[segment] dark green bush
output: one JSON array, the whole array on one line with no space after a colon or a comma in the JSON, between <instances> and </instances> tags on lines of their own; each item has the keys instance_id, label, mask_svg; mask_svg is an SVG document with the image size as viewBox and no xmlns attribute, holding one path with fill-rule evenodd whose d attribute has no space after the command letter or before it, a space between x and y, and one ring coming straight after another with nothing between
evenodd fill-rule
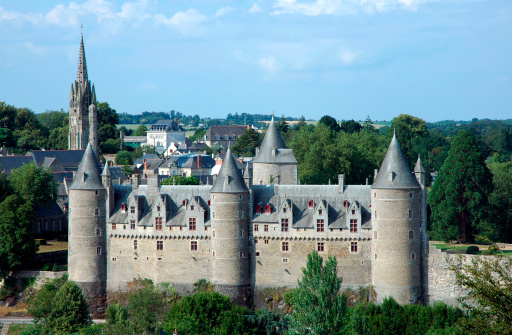
<instances>
[{"instance_id":1,"label":"dark green bush","mask_svg":"<svg viewBox=\"0 0 512 335\"><path fill-rule=\"evenodd\" d=\"M475 254L479 251L479 247L477 246L469 246L466 251L466 254Z\"/></svg>"}]
</instances>

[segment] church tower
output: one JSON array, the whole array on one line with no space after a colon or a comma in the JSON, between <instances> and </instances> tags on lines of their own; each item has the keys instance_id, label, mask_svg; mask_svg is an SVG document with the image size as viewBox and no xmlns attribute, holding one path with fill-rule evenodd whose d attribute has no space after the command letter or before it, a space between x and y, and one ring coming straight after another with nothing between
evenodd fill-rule
<instances>
[{"instance_id":1,"label":"church tower","mask_svg":"<svg viewBox=\"0 0 512 335\"><path fill-rule=\"evenodd\" d=\"M422 285L421 270L422 266L421 251L421 219L422 188L411 170L404 154L401 149L397 139L394 135L383 162L371 189L372 227L373 231L372 242L372 283L377 294L377 301L382 302L385 297L393 297L399 304L420 302L422 297Z\"/></svg>"},{"instance_id":2,"label":"church tower","mask_svg":"<svg viewBox=\"0 0 512 335\"><path fill-rule=\"evenodd\" d=\"M210 193L212 226L211 251L212 262L211 269L212 282L219 293L229 295L232 301L238 304L248 306L252 303L250 266L249 261L249 191L240 172L237 167L232 155L230 148L228 148L224 161Z\"/></svg>"},{"instance_id":3,"label":"church tower","mask_svg":"<svg viewBox=\"0 0 512 335\"><path fill-rule=\"evenodd\" d=\"M94 85L89 81L88 77L83 38L82 34L81 39L79 55L77 78L71 86L69 106L69 124L68 147L69 150L85 149L89 140L90 125L89 112L89 107L96 103L96 98Z\"/></svg>"},{"instance_id":4,"label":"church tower","mask_svg":"<svg viewBox=\"0 0 512 335\"><path fill-rule=\"evenodd\" d=\"M102 179L99 163L90 143L86 149L73 181L69 189L69 203L68 258L69 279L77 283L82 289L87 298L103 297L106 293L106 221L108 207L106 205L108 198L107 191L110 187L107 168Z\"/></svg>"},{"instance_id":5,"label":"church tower","mask_svg":"<svg viewBox=\"0 0 512 335\"><path fill-rule=\"evenodd\" d=\"M257 149L256 156L253 161L253 183L256 185L297 185L297 161L294 156L292 149L287 149L272 116L272 118L264 138L259 149Z\"/></svg>"}]
</instances>

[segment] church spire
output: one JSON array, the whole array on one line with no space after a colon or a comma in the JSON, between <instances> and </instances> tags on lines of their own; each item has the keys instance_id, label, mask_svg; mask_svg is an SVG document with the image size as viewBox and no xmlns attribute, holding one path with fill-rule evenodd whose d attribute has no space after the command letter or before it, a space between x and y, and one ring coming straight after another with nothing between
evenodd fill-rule
<instances>
[{"instance_id":1,"label":"church spire","mask_svg":"<svg viewBox=\"0 0 512 335\"><path fill-rule=\"evenodd\" d=\"M87 83L88 79L86 60L85 53L83 38L83 34L81 34L81 40L79 54L78 70L77 75L77 82L81 84L83 84Z\"/></svg>"}]
</instances>

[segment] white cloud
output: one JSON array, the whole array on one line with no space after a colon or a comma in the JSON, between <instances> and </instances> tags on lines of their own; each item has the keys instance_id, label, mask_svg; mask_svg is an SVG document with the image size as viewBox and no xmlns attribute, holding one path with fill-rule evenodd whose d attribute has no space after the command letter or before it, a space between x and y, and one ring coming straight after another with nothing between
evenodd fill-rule
<instances>
[{"instance_id":1,"label":"white cloud","mask_svg":"<svg viewBox=\"0 0 512 335\"><path fill-rule=\"evenodd\" d=\"M168 26L172 26L184 34L190 34L195 32L197 25L206 20L206 16L200 14L196 9L190 9L184 12L182 11L176 13L175 15L170 18L168 18L161 14L154 15L157 24L163 24Z\"/></svg>"},{"instance_id":2,"label":"white cloud","mask_svg":"<svg viewBox=\"0 0 512 335\"><path fill-rule=\"evenodd\" d=\"M10 11L6 10L2 7L0 7L0 21L9 20L15 20L19 19L28 21L34 24L39 24L42 20L42 15L40 14L28 13L26 14L14 11Z\"/></svg>"},{"instance_id":3,"label":"white cloud","mask_svg":"<svg viewBox=\"0 0 512 335\"><path fill-rule=\"evenodd\" d=\"M258 64L260 65L262 69L269 72L273 72L277 71L278 68L276 60L274 57L263 57L258 60Z\"/></svg>"},{"instance_id":4,"label":"white cloud","mask_svg":"<svg viewBox=\"0 0 512 335\"><path fill-rule=\"evenodd\" d=\"M141 83L138 88L139 91L156 91L158 87L157 87L156 83L148 81L144 81L146 82Z\"/></svg>"},{"instance_id":5,"label":"white cloud","mask_svg":"<svg viewBox=\"0 0 512 335\"><path fill-rule=\"evenodd\" d=\"M227 7L223 7L216 11L215 17L220 17L228 14L234 11L235 9L233 7L225 6Z\"/></svg>"},{"instance_id":6,"label":"white cloud","mask_svg":"<svg viewBox=\"0 0 512 335\"><path fill-rule=\"evenodd\" d=\"M347 65L352 63L356 58L358 55L357 53L349 50L342 50L339 54L339 56L342 62Z\"/></svg>"},{"instance_id":7,"label":"white cloud","mask_svg":"<svg viewBox=\"0 0 512 335\"><path fill-rule=\"evenodd\" d=\"M250 9L249 8L249 13L252 14L253 14L257 13L261 11L261 9L257 3L254 3Z\"/></svg>"},{"instance_id":8,"label":"white cloud","mask_svg":"<svg viewBox=\"0 0 512 335\"><path fill-rule=\"evenodd\" d=\"M70 8L72 6L77 4L73 2L70 5L70 7L66 7L64 5L60 4L55 7L46 14L45 21L50 24L54 25L63 26L74 26L78 25L80 21L78 17L77 10Z\"/></svg>"}]
</instances>

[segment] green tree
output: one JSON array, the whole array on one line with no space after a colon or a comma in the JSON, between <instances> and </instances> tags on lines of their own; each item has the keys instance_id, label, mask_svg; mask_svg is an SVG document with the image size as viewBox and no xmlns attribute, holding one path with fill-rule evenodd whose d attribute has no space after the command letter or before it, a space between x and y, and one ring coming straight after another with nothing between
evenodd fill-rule
<instances>
[{"instance_id":1,"label":"green tree","mask_svg":"<svg viewBox=\"0 0 512 335\"><path fill-rule=\"evenodd\" d=\"M67 282L68 278L67 274L66 274L60 278L52 279L46 282L37 292L37 293L28 300L28 310L30 314L34 317L34 322L37 324L41 324L46 316L50 314L52 307L51 303L56 294L63 285Z\"/></svg>"},{"instance_id":2,"label":"green tree","mask_svg":"<svg viewBox=\"0 0 512 335\"><path fill-rule=\"evenodd\" d=\"M68 140L69 128L70 127L66 126L65 127L55 128L50 131L50 134L48 140L48 149L57 150L67 150L68 148Z\"/></svg>"},{"instance_id":3,"label":"green tree","mask_svg":"<svg viewBox=\"0 0 512 335\"><path fill-rule=\"evenodd\" d=\"M118 165L132 165L133 163L133 157L131 153L127 151L120 151L116 153L115 163Z\"/></svg>"},{"instance_id":4,"label":"green tree","mask_svg":"<svg viewBox=\"0 0 512 335\"><path fill-rule=\"evenodd\" d=\"M99 103L97 101L97 111L98 125L98 129L107 124L115 126L115 125L119 124L119 116L116 111L116 110L111 108L107 102L103 102Z\"/></svg>"},{"instance_id":5,"label":"green tree","mask_svg":"<svg viewBox=\"0 0 512 335\"><path fill-rule=\"evenodd\" d=\"M116 139L110 138L104 142L100 144L100 148L103 154L104 153L111 154L115 154L120 151L120 139Z\"/></svg>"},{"instance_id":6,"label":"green tree","mask_svg":"<svg viewBox=\"0 0 512 335\"><path fill-rule=\"evenodd\" d=\"M260 146L261 142L259 135L253 128L249 126L240 137L236 140L236 144L231 147L232 151L238 156L243 155L246 157L254 157L255 153L255 148Z\"/></svg>"},{"instance_id":7,"label":"green tree","mask_svg":"<svg viewBox=\"0 0 512 335\"><path fill-rule=\"evenodd\" d=\"M200 127L196 129L193 135L189 137L190 141L194 142L202 138L203 138L206 133L206 131L204 128Z\"/></svg>"},{"instance_id":8,"label":"green tree","mask_svg":"<svg viewBox=\"0 0 512 335\"><path fill-rule=\"evenodd\" d=\"M341 122L340 127L341 130L347 133L351 133L358 132L363 128L360 123L353 120L347 120L349 121L345 121Z\"/></svg>"},{"instance_id":9,"label":"green tree","mask_svg":"<svg viewBox=\"0 0 512 335\"><path fill-rule=\"evenodd\" d=\"M317 122L323 124L328 127L332 130L336 132L339 132L341 129L336 119L328 115L325 115Z\"/></svg>"},{"instance_id":10,"label":"green tree","mask_svg":"<svg viewBox=\"0 0 512 335\"><path fill-rule=\"evenodd\" d=\"M9 148L12 148L16 146L16 140L11 130L7 128L0 128L0 145L4 145Z\"/></svg>"},{"instance_id":11,"label":"green tree","mask_svg":"<svg viewBox=\"0 0 512 335\"><path fill-rule=\"evenodd\" d=\"M134 136L146 136L147 128L145 125L140 125L135 131L133 135Z\"/></svg>"},{"instance_id":12,"label":"green tree","mask_svg":"<svg viewBox=\"0 0 512 335\"><path fill-rule=\"evenodd\" d=\"M17 109L14 106L6 104L5 103L0 101L0 127L5 128L13 130L14 128L14 121L17 113Z\"/></svg>"},{"instance_id":13,"label":"green tree","mask_svg":"<svg viewBox=\"0 0 512 335\"><path fill-rule=\"evenodd\" d=\"M342 333L347 311L346 302L345 298L340 293L340 288L342 279L337 276L337 262L335 257L329 256L324 266L322 257L315 251L309 254L306 267L302 269L303 275L302 280L298 280L298 286L293 295L293 312L290 317L290 334L308 334L329 335Z\"/></svg>"},{"instance_id":14,"label":"green tree","mask_svg":"<svg viewBox=\"0 0 512 335\"><path fill-rule=\"evenodd\" d=\"M409 163L412 164L416 162L418 155L418 153L412 150L413 143L422 139L428 135L428 129L425 121L419 118L406 114L402 114L392 119L391 126L388 130L388 137L391 138L396 131L396 136L404 153L408 159Z\"/></svg>"},{"instance_id":15,"label":"green tree","mask_svg":"<svg viewBox=\"0 0 512 335\"><path fill-rule=\"evenodd\" d=\"M87 326L92 322L88 310L88 306L80 288L74 282L68 281L59 289L50 304L50 313L44 317L44 329L55 334L65 334L74 333Z\"/></svg>"},{"instance_id":16,"label":"green tree","mask_svg":"<svg viewBox=\"0 0 512 335\"><path fill-rule=\"evenodd\" d=\"M492 219L496 220L499 229L498 240L509 243L512 242L512 162L507 162L491 161L488 166L492 173L494 189L490 196L489 201L492 206L494 215Z\"/></svg>"},{"instance_id":17,"label":"green tree","mask_svg":"<svg viewBox=\"0 0 512 335\"><path fill-rule=\"evenodd\" d=\"M160 185L200 185L199 181L194 175L187 177L180 176L176 176L170 177L161 181Z\"/></svg>"},{"instance_id":18,"label":"green tree","mask_svg":"<svg viewBox=\"0 0 512 335\"><path fill-rule=\"evenodd\" d=\"M428 200L432 210L431 222L433 237L442 239L446 241L457 240L464 242L473 242L473 233L482 234L492 239L496 238L497 228L489 223L489 204L488 199L493 189L491 173L485 164L482 154L473 137L467 131L460 131L453 141L447 157L429 194Z\"/></svg>"},{"instance_id":19,"label":"green tree","mask_svg":"<svg viewBox=\"0 0 512 335\"><path fill-rule=\"evenodd\" d=\"M12 171L8 178L15 193L24 201L34 208L38 207L43 208L50 206L56 199L58 184L54 181L52 171L49 169L45 169L36 167L35 163L32 162Z\"/></svg>"},{"instance_id":20,"label":"green tree","mask_svg":"<svg viewBox=\"0 0 512 335\"><path fill-rule=\"evenodd\" d=\"M15 194L7 196L0 204L0 233L0 278L4 279L9 276L11 271L18 269L23 265L30 264L33 259L38 248L36 244L32 230L34 219L34 211L31 205L23 200Z\"/></svg>"},{"instance_id":21,"label":"green tree","mask_svg":"<svg viewBox=\"0 0 512 335\"><path fill-rule=\"evenodd\" d=\"M500 255L467 259L462 254L457 261L452 262L450 268L455 275L457 285L463 289L467 290L467 294L462 298L462 305L468 312L468 318L463 320L462 325L466 334L512 334L512 296L512 258L500 254Z\"/></svg>"},{"instance_id":22,"label":"green tree","mask_svg":"<svg viewBox=\"0 0 512 335\"><path fill-rule=\"evenodd\" d=\"M68 127L68 113L62 109L59 111L50 111L48 110L44 112L36 115L42 126L47 128L49 130L62 127Z\"/></svg>"}]
</instances>

